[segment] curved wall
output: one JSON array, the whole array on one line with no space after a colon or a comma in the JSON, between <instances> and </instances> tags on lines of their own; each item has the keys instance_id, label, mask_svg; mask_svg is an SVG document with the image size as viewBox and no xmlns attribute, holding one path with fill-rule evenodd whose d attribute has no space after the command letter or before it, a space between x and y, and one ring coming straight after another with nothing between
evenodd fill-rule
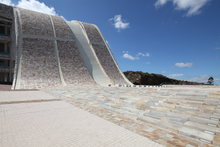
<instances>
[{"instance_id":1,"label":"curved wall","mask_svg":"<svg viewBox=\"0 0 220 147\"><path fill-rule=\"evenodd\" d=\"M88 71L82 60L77 46L76 47L75 37L70 28L62 18L58 17L22 9L17 9L18 13L19 26L20 30L19 32L18 51L18 60L17 74L15 77L16 82L15 89L37 89L56 86L63 85L94 85L95 83Z\"/></svg>"},{"instance_id":2,"label":"curved wall","mask_svg":"<svg viewBox=\"0 0 220 147\"><path fill-rule=\"evenodd\" d=\"M117 64L113 58L110 51L101 34L97 27L92 24L82 23L89 38L93 48L102 66L107 74L114 83L114 84L127 85L132 85L124 76L123 74L118 67Z\"/></svg>"},{"instance_id":3,"label":"curved wall","mask_svg":"<svg viewBox=\"0 0 220 147\"><path fill-rule=\"evenodd\" d=\"M82 22L74 21L70 21L72 22L67 22L71 29L74 34L75 34L76 38L76 43L79 48L80 54L90 74L93 78L97 84L104 86L109 86L107 85L112 84L112 82L107 75L99 62L98 58L96 56L91 44L81 23Z\"/></svg>"},{"instance_id":4,"label":"curved wall","mask_svg":"<svg viewBox=\"0 0 220 147\"><path fill-rule=\"evenodd\" d=\"M106 86L110 84L115 84L126 85L131 84L124 76L118 67L114 59L98 28L94 25L74 21L68 22L57 16L52 16L45 14L14 7L14 26L15 33L14 50L16 50L16 63L13 85L13 89L38 89L57 86L74 85L97 85Z\"/></svg>"},{"instance_id":5,"label":"curved wall","mask_svg":"<svg viewBox=\"0 0 220 147\"><path fill-rule=\"evenodd\" d=\"M65 21L61 18L56 16L52 16L52 19L54 24L55 32L57 39L57 46L59 55L60 65L64 80L66 84L79 85L86 85L95 84L94 80L93 80L88 71L83 61L80 56L79 48L76 43L76 38L72 31Z\"/></svg>"},{"instance_id":6,"label":"curved wall","mask_svg":"<svg viewBox=\"0 0 220 147\"><path fill-rule=\"evenodd\" d=\"M44 14L31 11L23 9L17 9L18 15L19 26L18 53L17 57L19 61L18 66L15 89L37 89L46 87L50 87L60 85L61 83L59 72L58 64L53 37L52 23L49 16Z\"/></svg>"}]
</instances>

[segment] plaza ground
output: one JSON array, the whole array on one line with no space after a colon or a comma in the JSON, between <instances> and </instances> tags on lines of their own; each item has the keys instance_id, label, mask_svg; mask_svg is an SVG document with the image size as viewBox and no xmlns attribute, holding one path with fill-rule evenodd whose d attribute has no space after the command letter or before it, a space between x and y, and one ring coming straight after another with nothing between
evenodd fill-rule
<instances>
[{"instance_id":1,"label":"plaza ground","mask_svg":"<svg viewBox=\"0 0 220 147\"><path fill-rule=\"evenodd\" d=\"M40 91L0 91L0 131L1 135L0 140L1 146L32 146L36 145L41 146L158 146L162 145L169 146L220 146L220 87L214 86L177 86L155 87L88 87L85 86L81 87L59 87L52 89L44 89Z\"/></svg>"}]
</instances>

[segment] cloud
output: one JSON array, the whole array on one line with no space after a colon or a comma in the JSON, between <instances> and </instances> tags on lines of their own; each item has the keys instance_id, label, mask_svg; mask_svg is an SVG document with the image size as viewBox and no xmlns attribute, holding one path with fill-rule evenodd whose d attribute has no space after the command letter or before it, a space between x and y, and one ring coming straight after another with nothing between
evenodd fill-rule
<instances>
[{"instance_id":1,"label":"cloud","mask_svg":"<svg viewBox=\"0 0 220 147\"><path fill-rule=\"evenodd\" d=\"M204 83L207 83L208 79L210 76L206 75L199 75L199 76L191 78L190 80L192 81Z\"/></svg>"},{"instance_id":2,"label":"cloud","mask_svg":"<svg viewBox=\"0 0 220 147\"><path fill-rule=\"evenodd\" d=\"M128 51L123 51L123 53L122 57L126 59L133 60L139 60L141 56L142 57L149 57L150 55L150 53L142 53L140 52L138 53L134 56L129 54ZM146 64L150 64L150 62L146 62Z\"/></svg>"},{"instance_id":3,"label":"cloud","mask_svg":"<svg viewBox=\"0 0 220 147\"><path fill-rule=\"evenodd\" d=\"M220 81L220 79L214 79L214 81Z\"/></svg>"},{"instance_id":4,"label":"cloud","mask_svg":"<svg viewBox=\"0 0 220 147\"><path fill-rule=\"evenodd\" d=\"M210 1L212 0L157 0L155 4L155 8L156 6L157 8L162 6L169 2L172 2L175 7L175 9L180 10L187 10L187 12L186 16L190 16L195 15L200 13L201 11L200 9L204 6Z\"/></svg>"},{"instance_id":5,"label":"cloud","mask_svg":"<svg viewBox=\"0 0 220 147\"><path fill-rule=\"evenodd\" d=\"M122 19L122 15L115 15L114 17L109 19L111 21L112 21L114 26L118 31L129 28L130 24L131 23L126 22L123 20Z\"/></svg>"},{"instance_id":6,"label":"cloud","mask_svg":"<svg viewBox=\"0 0 220 147\"><path fill-rule=\"evenodd\" d=\"M176 63L175 65L176 67L185 68L191 68L193 64L191 63Z\"/></svg>"},{"instance_id":7,"label":"cloud","mask_svg":"<svg viewBox=\"0 0 220 147\"><path fill-rule=\"evenodd\" d=\"M143 53L139 52L137 55L137 56L148 57L151 55L148 53Z\"/></svg>"},{"instance_id":8,"label":"cloud","mask_svg":"<svg viewBox=\"0 0 220 147\"><path fill-rule=\"evenodd\" d=\"M137 57L131 56L133 55L128 54L128 52L124 52L122 57L126 59L133 60L139 60L139 58Z\"/></svg>"},{"instance_id":9,"label":"cloud","mask_svg":"<svg viewBox=\"0 0 220 147\"><path fill-rule=\"evenodd\" d=\"M20 0L17 5L17 7L18 7L31 10L44 13L51 15L57 15L56 11L55 11L54 7L48 7L45 3L37 1L38 0Z\"/></svg>"},{"instance_id":10,"label":"cloud","mask_svg":"<svg viewBox=\"0 0 220 147\"><path fill-rule=\"evenodd\" d=\"M13 3L10 1L12 0L0 0L0 3L2 3L6 5L11 5L12 7Z\"/></svg>"},{"instance_id":11,"label":"cloud","mask_svg":"<svg viewBox=\"0 0 220 147\"><path fill-rule=\"evenodd\" d=\"M175 78L184 76L184 74L170 74L169 77L171 78Z\"/></svg>"},{"instance_id":12,"label":"cloud","mask_svg":"<svg viewBox=\"0 0 220 147\"><path fill-rule=\"evenodd\" d=\"M13 4L11 0L0 0L0 3L3 3L9 5L18 7L30 10L39 12L44 13L51 15L59 15L56 12L54 7L50 7L48 6L43 2L41 2L37 0L19 0L18 3L19 4Z\"/></svg>"}]
</instances>

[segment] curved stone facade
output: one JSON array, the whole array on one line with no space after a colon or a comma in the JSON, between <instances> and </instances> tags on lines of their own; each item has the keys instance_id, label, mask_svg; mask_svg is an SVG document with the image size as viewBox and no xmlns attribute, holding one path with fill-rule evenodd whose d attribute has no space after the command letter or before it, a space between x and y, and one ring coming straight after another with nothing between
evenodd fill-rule
<instances>
[{"instance_id":1,"label":"curved stone facade","mask_svg":"<svg viewBox=\"0 0 220 147\"><path fill-rule=\"evenodd\" d=\"M87 69L81 59L80 56L77 46L76 47L75 42L59 41L57 42L58 46L60 60L61 70L62 70L64 79L67 84L72 84L83 85L83 84L87 85L91 84L95 84L95 83L89 74Z\"/></svg>"},{"instance_id":2,"label":"curved stone facade","mask_svg":"<svg viewBox=\"0 0 220 147\"><path fill-rule=\"evenodd\" d=\"M0 5L0 16L5 18L8 19L12 19L13 17L13 8L9 6L1 4Z\"/></svg>"},{"instance_id":3,"label":"curved stone facade","mask_svg":"<svg viewBox=\"0 0 220 147\"><path fill-rule=\"evenodd\" d=\"M57 86L74 85L74 86L83 85L98 85L102 86L115 85L126 85L131 84L123 75L112 56L110 51L97 27L94 25L73 21L69 22L58 16L54 16L14 7L10 7L0 4L0 12L2 11L6 12L13 11L14 16L5 14L3 16L12 20L12 32L15 32L12 38L13 48L10 49L15 52L15 63L13 85L13 89L38 89Z\"/></svg>"},{"instance_id":4,"label":"curved stone facade","mask_svg":"<svg viewBox=\"0 0 220 147\"><path fill-rule=\"evenodd\" d=\"M55 53L54 50L54 45L53 41L51 41L40 39L34 39L27 38L23 39L23 49L21 67L22 65L21 79L20 88L24 89L28 89L32 88L37 89L47 87L56 86L61 84L61 79L60 81L58 66Z\"/></svg>"},{"instance_id":5,"label":"curved stone facade","mask_svg":"<svg viewBox=\"0 0 220 147\"><path fill-rule=\"evenodd\" d=\"M117 65L112 56L109 50L107 45L103 39L102 36L99 31L95 26L91 24L83 23L83 25L85 29L89 39L99 60L105 71L110 78L114 83L115 84L125 85L130 84L125 78L120 71L120 70L117 66Z\"/></svg>"},{"instance_id":6,"label":"curved stone facade","mask_svg":"<svg viewBox=\"0 0 220 147\"><path fill-rule=\"evenodd\" d=\"M53 33L52 24L48 15L40 13L27 10L23 9L19 9L21 22L22 22L22 34L29 35L38 35L46 37L53 37Z\"/></svg>"}]
</instances>

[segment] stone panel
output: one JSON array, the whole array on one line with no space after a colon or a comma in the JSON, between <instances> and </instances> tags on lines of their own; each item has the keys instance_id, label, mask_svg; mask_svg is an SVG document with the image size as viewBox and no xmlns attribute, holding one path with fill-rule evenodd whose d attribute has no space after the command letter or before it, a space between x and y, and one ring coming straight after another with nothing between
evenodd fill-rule
<instances>
[{"instance_id":1,"label":"stone panel","mask_svg":"<svg viewBox=\"0 0 220 147\"><path fill-rule=\"evenodd\" d=\"M75 39L75 38L71 30L64 20L61 18L56 16L52 16L52 19L53 21L56 34L56 37L64 39L68 39L70 40Z\"/></svg>"},{"instance_id":2,"label":"stone panel","mask_svg":"<svg viewBox=\"0 0 220 147\"><path fill-rule=\"evenodd\" d=\"M58 46L59 54L61 69L62 70L64 79L67 84L82 85L95 84L94 80L91 77L88 71L81 58L80 59L80 54L75 42L69 41L57 41Z\"/></svg>"},{"instance_id":3,"label":"stone panel","mask_svg":"<svg viewBox=\"0 0 220 147\"><path fill-rule=\"evenodd\" d=\"M55 86L61 84L56 56L54 47L54 43L53 41L38 39L32 39L26 38L28 39L23 39L23 49L21 67L21 89L36 89Z\"/></svg>"},{"instance_id":4,"label":"stone panel","mask_svg":"<svg viewBox=\"0 0 220 147\"><path fill-rule=\"evenodd\" d=\"M27 10L23 9L19 9L20 11L22 26L22 33L28 35L40 35L46 37L52 37L54 36L52 27L52 23L51 23L49 15L37 12Z\"/></svg>"},{"instance_id":5,"label":"stone panel","mask_svg":"<svg viewBox=\"0 0 220 147\"><path fill-rule=\"evenodd\" d=\"M128 84L124 79L116 65L113 58L112 57L108 49L99 32L93 25L89 24L83 23L85 29L89 39L90 39L91 42L95 52L99 60L105 71L110 78L114 83L115 84Z\"/></svg>"},{"instance_id":6,"label":"stone panel","mask_svg":"<svg viewBox=\"0 0 220 147\"><path fill-rule=\"evenodd\" d=\"M3 17L11 19L13 18L13 7L8 6L3 4L0 4L0 16Z\"/></svg>"}]
</instances>

